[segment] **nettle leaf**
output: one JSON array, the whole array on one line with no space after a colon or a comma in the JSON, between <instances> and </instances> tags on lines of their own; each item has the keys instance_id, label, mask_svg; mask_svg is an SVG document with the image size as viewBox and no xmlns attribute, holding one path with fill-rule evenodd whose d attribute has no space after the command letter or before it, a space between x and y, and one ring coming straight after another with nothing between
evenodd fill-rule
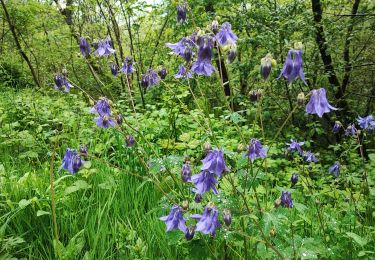
<instances>
[{"instance_id":1,"label":"nettle leaf","mask_svg":"<svg viewBox=\"0 0 375 260\"><path fill-rule=\"evenodd\" d=\"M366 239L352 232L346 232L346 234L348 237L353 239L356 243L362 247L363 247L369 242Z\"/></svg>"}]
</instances>

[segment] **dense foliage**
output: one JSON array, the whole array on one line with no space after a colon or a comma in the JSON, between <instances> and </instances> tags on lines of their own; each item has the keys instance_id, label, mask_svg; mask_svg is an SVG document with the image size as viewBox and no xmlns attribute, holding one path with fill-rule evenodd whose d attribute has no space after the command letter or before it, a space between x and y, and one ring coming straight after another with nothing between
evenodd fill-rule
<instances>
[{"instance_id":1,"label":"dense foliage","mask_svg":"<svg viewBox=\"0 0 375 260\"><path fill-rule=\"evenodd\" d=\"M299 0L251 1L197 0L173 2L169 1L75 0L58 1L30 0L0 1L0 173L0 259L276 259L346 259L375 257L375 179L374 110L375 2L366 0L342 1Z\"/></svg>"}]
</instances>

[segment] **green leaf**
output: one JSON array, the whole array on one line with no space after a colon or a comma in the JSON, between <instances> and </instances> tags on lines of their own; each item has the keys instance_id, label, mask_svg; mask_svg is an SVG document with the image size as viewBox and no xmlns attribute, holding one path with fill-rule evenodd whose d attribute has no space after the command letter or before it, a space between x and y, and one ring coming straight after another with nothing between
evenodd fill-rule
<instances>
[{"instance_id":1,"label":"green leaf","mask_svg":"<svg viewBox=\"0 0 375 260\"><path fill-rule=\"evenodd\" d=\"M369 242L364 238L363 238L360 236L352 232L346 232L346 234L348 237L353 239L356 243L362 247L363 247Z\"/></svg>"},{"instance_id":2,"label":"green leaf","mask_svg":"<svg viewBox=\"0 0 375 260\"><path fill-rule=\"evenodd\" d=\"M21 199L23 200L19 201L19 207L22 209L26 208L27 206L31 204L31 200Z\"/></svg>"},{"instance_id":3,"label":"green leaf","mask_svg":"<svg viewBox=\"0 0 375 260\"><path fill-rule=\"evenodd\" d=\"M45 215L51 215L51 213L46 211L40 210L38 210L36 216L37 214L37 217Z\"/></svg>"}]
</instances>

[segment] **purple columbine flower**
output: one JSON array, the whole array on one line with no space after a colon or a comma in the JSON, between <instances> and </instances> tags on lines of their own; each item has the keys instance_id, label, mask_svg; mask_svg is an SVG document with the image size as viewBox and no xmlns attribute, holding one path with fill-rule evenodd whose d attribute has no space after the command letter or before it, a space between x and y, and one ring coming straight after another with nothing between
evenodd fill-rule
<instances>
[{"instance_id":1,"label":"purple columbine flower","mask_svg":"<svg viewBox=\"0 0 375 260\"><path fill-rule=\"evenodd\" d=\"M255 102L259 100L260 100L262 94L262 90L258 89L259 90L250 90L249 93L249 97L251 101Z\"/></svg>"},{"instance_id":2,"label":"purple columbine flower","mask_svg":"<svg viewBox=\"0 0 375 260\"><path fill-rule=\"evenodd\" d=\"M112 75L115 76L118 74L119 70L118 66L114 63L113 63L109 65L111 66L110 67Z\"/></svg>"},{"instance_id":3,"label":"purple columbine flower","mask_svg":"<svg viewBox=\"0 0 375 260\"><path fill-rule=\"evenodd\" d=\"M282 191L282 193L280 199L280 205L285 208L293 208L293 202L292 198L291 193L286 191Z\"/></svg>"},{"instance_id":4,"label":"purple columbine flower","mask_svg":"<svg viewBox=\"0 0 375 260\"><path fill-rule=\"evenodd\" d=\"M175 76L176 79L183 78L191 78L193 77L190 71L191 70L186 70L184 65L180 65L178 72Z\"/></svg>"},{"instance_id":5,"label":"purple columbine flower","mask_svg":"<svg viewBox=\"0 0 375 260\"><path fill-rule=\"evenodd\" d=\"M177 22L181 23L185 23L187 18L187 4L185 3L181 3L183 4L178 4L177 7Z\"/></svg>"},{"instance_id":6,"label":"purple columbine flower","mask_svg":"<svg viewBox=\"0 0 375 260\"><path fill-rule=\"evenodd\" d=\"M160 217L160 220L164 221L167 227L166 231L168 232L169 231L178 229L185 233L187 232L186 220L185 219L183 216L183 208L177 205L173 205L171 209L169 215L167 216Z\"/></svg>"},{"instance_id":7,"label":"purple columbine flower","mask_svg":"<svg viewBox=\"0 0 375 260\"><path fill-rule=\"evenodd\" d=\"M194 197L194 201L197 203L200 203L202 200L202 195L198 193L196 193Z\"/></svg>"},{"instance_id":8,"label":"purple columbine flower","mask_svg":"<svg viewBox=\"0 0 375 260\"><path fill-rule=\"evenodd\" d=\"M298 151L302 156L302 150L301 146L304 145L304 142L299 142L295 140L291 139L291 143L287 143L285 144L289 146L288 149L288 150L293 152Z\"/></svg>"},{"instance_id":9,"label":"purple columbine flower","mask_svg":"<svg viewBox=\"0 0 375 260\"><path fill-rule=\"evenodd\" d=\"M150 68L150 70L149 68L144 76L143 74L141 81L141 85L147 89L152 86L154 85L158 85L160 78L155 71Z\"/></svg>"},{"instance_id":10,"label":"purple columbine flower","mask_svg":"<svg viewBox=\"0 0 375 260\"><path fill-rule=\"evenodd\" d=\"M207 206L206 206L204 210L203 215L197 214L192 215L191 217L199 222L197 223L196 227L196 231L199 231L205 234L210 234L215 237L216 228L217 229L221 227L221 225L218 219L218 211L215 207Z\"/></svg>"},{"instance_id":11,"label":"purple columbine flower","mask_svg":"<svg viewBox=\"0 0 375 260\"><path fill-rule=\"evenodd\" d=\"M295 185L298 181L298 174L294 173L293 173L291 177L291 181L292 185Z\"/></svg>"},{"instance_id":12,"label":"purple columbine flower","mask_svg":"<svg viewBox=\"0 0 375 260\"><path fill-rule=\"evenodd\" d=\"M290 84L298 77L307 85L305 78L303 69L302 50L294 49L290 50L289 50L284 64L278 79L282 76L283 76L287 79L289 84Z\"/></svg>"},{"instance_id":13,"label":"purple columbine flower","mask_svg":"<svg viewBox=\"0 0 375 260\"><path fill-rule=\"evenodd\" d=\"M90 53L90 45L87 40L83 37L80 37L80 43L79 45L81 54L85 57L88 57Z\"/></svg>"},{"instance_id":14,"label":"purple columbine flower","mask_svg":"<svg viewBox=\"0 0 375 260\"><path fill-rule=\"evenodd\" d=\"M225 22L221 27L221 28L217 35L216 34L216 38L220 45L224 46L227 45L235 45L238 38L233 32L231 29L231 26L229 22Z\"/></svg>"},{"instance_id":15,"label":"purple columbine flower","mask_svg":"<svg viewBox=\"0 0 375 260\"><path fill-rule=\"evenodd\" d=\"M210 151L206 157L202 160L203 165L201 168L202 171L208 171L211 173L213 173L219 177L221 177L223 172L228 172L229 170L225 163L222 149L215 149Z\"/></svg>"},{"instance_id":16,"label":"purple columbine flower","mask_svg":"<svg viewBox=\"0 0 375 260\"><path fill-rule=\"evenodd\" d=\"M342 126L341 122L337 121L336 120L332 129L333 134L334 133L338 133L343 126Z\"/></svg>"},{"instance_id":17,"label":"purple columbine flower","mask_svg":"<svg viewBox=\"0 0 375 260\"><path fill-rule=\"evenodd\" d=\"M62 91L63 87L65 88L65 92L69 92L71 86L64 75L62 75L59 73L55 75L54 78L55 85L54 86L55 90L59 90Z\"/></svg>"},{"instance_id":18,"label":"purple columbine flower","mask_svg":"<svg viewBox=\"0 0 375 260\"><path fill-rule=\"evenodd\" d=\"M195 188L193 191L199 194L202 194L206 192L210 191L211 188L214 193L214 194L218 194L218 192L215 185L216 185L217 181L215 177L215 174L208 171L201 171L200 173L195 175L191 177L191 182L195 184Z\"/></svg>"},{"instance_id":19,"label":"purple columbine flower","mask_svg":"<svg viewBox=\"0 0 375 260\"><path fill-rule=\"evenodd\" d=\"M166 68L163 67L163 68L158 71L159 78L160 77L163 81L165 79L167 75L167 71Z\"/></svg>"},{"instance_id":20,"label":"purple columbine flower","mask_svg":"<svg viewBox=\"0 0 375 260\"><path fill-rule=\"evenodd\" d=\"M191 162L187 161L183 164L181 172L181 178L183 182L190 182L191 180L191 173L192 175L190 163Z\"/></svg>"},{"instance_id":21,"label":"purple columbine flower","mask_svg":"<svg viewBox=\"0 0 375 260\"><path fill-rule=\"evenodd\" d=\"M271 54L269 52L265 57L261 59L261 70L260 72L264 80L267 80L270 74L272 67L272 59L273 59Z\"/></svg>"},{"instance_id":22,"label":"purple columbine flower","mask_svg":"<svg viewBox=\"0 0 375 260\"><path fill-rule=\"evenodd\" d=\"M338 109L334 107L329 104L327 99L326 96L326 90L323 88L319 88L321 89L312 90L311 98L306 106L306 113L311 114L317 114L320 118L324 113L328 113L332 110L336 110Z\"/></svg>"},{"instance_id":23,"label":"purple columbine flower","mask_svg":"<svg viewBox=\"0 0 375 260\"><path fill-rule=\"evenodd\" d=\"M128 147L132 147L134 146L136 141L135 140L131 134L128 134L125 139L126 146Z\"/></svg>"},{"instance_id":24,"label":"purple columbine flower","mask_svg":"<svg viewBox=\"0 0 375 260\"><path fill-rule=\"evenodd\" d=\"M111 116L110 104L108 99L104 97L101 97L97 102L95 106L89 111L92 113L93 113L97 114L101 116Z\"/></svg>"},{"instance_id":25,"label":"purple columbine flower","mask_svg":"<svg viewBox=\"0 0 375 260\"><path fill-rule=\"evenodd\" d=\"M81 166L83 165L84 161L83 162L79 154L73 149L66 148L66 152L62 161L62 165L60 166L59 171L61 171L61 169L64 169L68 171L73 175L77 172L78 172Z\"/></svg>"},{"instance_id":26,"label":"purple columbine flower","mask_svg":"<svg viewBox=\"0 0 375 260\"><path fill-rule=\"evenodd\" d=\"M335 177L339 177L338 176L340 173L341 164L339 162L335 162L329 169L329 173L333 174Z\"/></svg>"},{"instance_id":27,"label":"purple columbine flower","mask_svg":"<svg viewBox=\"0 0 375 260\"><path fill-rule=\"evenodd\" d=\"M357 120L357 121L359 125L362 129L369 129L367 128L375 126L375 121L373 119L373 115L371 114L367 116L362 118L362 117L359 116Z\"/></svg>"},{"instance_id":28,"label":"purple columbine flower","mask_svg":"<svg viewBox=\"0 0 375 260\"><path fill-rule=\"evenodd\" d=\"M115 118L116 119L116 123L119 125L122 125L123 121L123 117L122 114L117 114Z\"/></svg>"},{"instance_id":29,"label":"purple columbine flower","mask_svg":"<svg viewBox=\"0 0 375 260\"><path fill-rule=\"evenodd\" d=\"M213 45L213 41L211 37L205 36L207 37L201 37L199 41L200 41L197 60L196 62L192 64L191 71L196 74L199 75L204 75L209 76L214 72L217 70L212 66L211 62Z\"/></svg>"},{"instance_id":30,"label":"purple columbine flower","mask_svg":"<svg viewBox=\"0 0 375 260\"><path fill-rule=\"evenodd\" d=\"M248 153L244 155L247 157L253 162L255 159L259 158L263 158L267 157L267 150L264 148L263 147L259 140L255 138L252 138L248 146Z\"/></svg>"},{"instance_id":31,"label":"purple columbine flower","mask_svg":"<svg viewBox=\"0 0 375 260\"><path fill-rule=\"evenodd\" d=\"M135 62L134 64L132 57L129 56L125 58L123 62L122 67L120 70L122 72L126 75L128 75L134 72L135 68L134 70L134 66Z\"/></svg>"},{"instance_id":32,"label":"purple columbine flower","mask_svg":"<svg viewBox=\"0 0 375 260\"><path fill-rule=\"evenodd\" d=\"M316 162L318 161L315 155L310 151L305 152L304 150L302 157L303 155L303 159L307 162Z\"/></svg>"},{"instance_id":33,"label":"purple columbine flower","mask_svg":"<svg viewBox=\"0 0 375 260\"><path fill-rule=\"evenodd\" d=\"M110 117L105 115L106 116L99 116L99 117L94 119L94 120L96 123L98 127L105 128L111 128L115 126L116 125L114 120Z\"/></svg>"},{"instance_id":34,"label":"purple columbine flower","mask_svg":"<svg viewBox=\"0 0 375 260\"><path fill-rule=\"evenodd\" d=\"M185 37L183 37L179 42L172 44L174 43L166 43L165 46L171 49L173 53L178 55L185 59L188 63L192 58L193 54L192 51L192 47L195 45L193 41L192 40Z\"/></svg>"},{"instance_id":35,"label":"purple columbine flower","mask_svg":"<svg viewBox=\"0 0 375 260\"><path fill-rule=\"evenodd\" d=\"M345 131L345 135L348 136L356 136L357 134L357 130L354 124L349 124Z\"/></svg>"},{"instance_id":36,"label":"purple columbine flower","mask_svg":"<svg viewBox=\"0 0 375 260\"><path fill-rule=\"evenodd\" d=\"M94 53L94 54L98 56L102 56L107 57L115 52L116 51L112 48L111 47L110 40L108 37L98 42L98 47Z\"/></svg>"}]
</instances>

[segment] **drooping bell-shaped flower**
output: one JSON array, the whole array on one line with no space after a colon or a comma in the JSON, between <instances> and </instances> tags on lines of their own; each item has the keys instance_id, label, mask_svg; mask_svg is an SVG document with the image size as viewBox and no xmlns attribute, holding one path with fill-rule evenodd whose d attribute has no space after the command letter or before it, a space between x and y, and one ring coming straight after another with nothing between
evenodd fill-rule
<instances>
[{"instance_id":1,"label":"drooping bell-shaped flower","mask_svg":"<svg viewBox=\"0 0 375 260\"><path fill-rule=\"evenodd\" d=\"M187 18L187 4L185 3L181 3L183 4L178 4L177 7L177 22L181 23L185 23Z\"/></svg>"},{"instance_id":2,"label":"drooping bell-shaped flower","mask_svg":"<svg viewBox=\"0 0 375 260\"><path fill-rule=\"evenodd\" d=\"M221 149L213 149L215 150L211 150L208 154L202 161L203 164L201 168L202 171L208 171L211 173L213 173L219 177L221 177L223 172L228 172L229 170L225 162L223 152Z\"/></svg>"},{"instance_id":3,"label":"drooping bell-shaped flower","mask_svg":"<svg viewBox=\"0 0 375 260\"><path fill-rule=\"evenodd\" d=\"M215 174L208 171L202 171L198 174L194 175L191 177L191 181L195 186L194 192L199 193L197 194L202 194L206 192L210 191L211 188L214 193L214 194L218 194L218 192L216 188L216 185L217 181L215 177Z\"/></svg>"},{"instance_id":4,"label":"drooping bell-shaped flower","mask_svg":"<svg viewBox=\"0 0 375 260\"><path fill-rule=\"evenodd\" d=\"M280 205L285 208L293 208L293 202L292 198L291 193L286 191L282 191L282 193L280 199Z\"/></svg>"},{"instance_id":5,"label":"drooping bell-shaped flower","mask_svg":"<svg viewBox=\"0 0 375 260\"><path fill-rule=\"evenodd\" d=\"M78 172L80 168L84 162L81 158L79 154L73 149L71 149L67 148L66 152L62 161L62 165L60 166L59 171L61 171L61 169L64 169L68 171L73 175L77 172Z\"/></svg>"},{"instance_id":6,"label":"drooping bell-shaped flower","mask_svg":"<svg viewBox=\"0 0 375 260\"><path fill-rule=\"evenodd\" d=\"M359 116L357 120L357 121L359 125L362 129L367 129L372 126L375 126L375 121L373 119L373 115L371 114L367 116L362 118L362 117Z\"/></svg>"},{"instance_id":7,"label":"drooping bell-shaped flower","mask_svg":"<svg viewBox=\"0 0 375 260\"><path fill-rule=\"evenodd\" d=\"M322 117L324 113L328 113L332 110L336 110L338 109L334 107L329 104L326 95L326 90L323 88L318 89L312 90L310 99L305 109L306 113L311 114L316 114L320 117Z\"/></svg>"},{"instance_id":8,"label":"drooping bell-shaped flower","mask_svg":"<svg viewBox=\"0 0 375 260\"><path fill-rule=\"evenodd\" d=\"M301 49L291 49L293 50L289 50L284 64L278 79L282 76L283 76L287 79L289 84L291 84L298 76L307 86L303 69L303 64L302 55L303 53Z\"/></svg>"},{"instance_id":9,"label":"drooping bell-shaped flower","mask_svg":"<svg viewBox=\"0 0 375 260\"><path fill-rule=\"evenodd\" d=\"M298 174L294 173L293 173L291 177L291 181L292 185L295 185L298 181Z\"/></svg>"},{"instance_id":10,"label":"drooping bell-shaped flower","mask_svg":"<svg viewBox=\"0 0 375 260\"><path fill-rule=\"evenodd\" d=\"M180 65L179 69L176 75L175 76L176 79L183 78L191 78L193 77L191 72L190 70L186 70L185 66L184 65Z\"/></svg>"},{"instance_id":11,"label":"drooping bell-shaped flower","mask_svg":"<svg viewBox=\"0 0 375 260\"><path fill-rule=\"evenodd\" d=\"M59 73L54 76L54 84L55 82L54 88L55 90L59 90L62 91L64 86L64 90L65 92L69 92L69 91L72 86L71 85L66 78L67 77Z\"/></svg>"},{"instance_id":12,"label":"drooping bell-shaped flower","mask_svg":"<svg viewBox=\"0 0 375 260\"><path fill-rule=\"evenodd\" d=\"M163 67L163 68L158 71L158 74L159 76L162 80L166 78L167 74L167 72L166 68Z\"/></svg>"},{"instance_id":13,"label":"drooping bell-shaped flower","mask_svg":"<svg viewBox=\"0 0 375 260\"><path fill-rule=\"evenodd\" d=\"M329 169L329 173L333 174L335 177L339 177L338 176L340 173L341 164L339 162L335 162Z\"/></svg>"},{"instance_id":14,"label":"drooping bell-shaped flower","mask_svg":"<svg viewBox=\"0 0 375 260\"><path fill-rule=\"evenodd\" d=\"M264 80L267 80L270 74L272 67L273 58L271 54L269 52L265 57L261 59L261 70L260 72Z\"/></svg>"},{"instance_id":15,"label":"drooping bell-shaped flower","mask_svg":"<svg viewBox=\"0 0 375 260\"><path fill-rule=\"evenodd\" d=\"M108 99L104 97L101 97L97 102L93 108L89 111L92 113L99 114L97 115L103 116L108 115L106 116L111 116L111 110L110 103Z\"/></svg>"},{"instance_id":16,"label":"drooping bell-shaped flower","mask_svg":"<svg viewBox=\"0 0 375 260\"><path fill-rule=\"evenodd\" d=\"M188 62L192 59L193 53L192 54L192 49L195 44L194 43L191 39L184 37L178 42L176 43L166 43L165 46L171 49L173 54L179 55L180 56L186 60Z\"/></svg>"},{"instance_id":17,"label":"drooping bell-shaped flower","mask_svg":"<svg viewBox=\"0 0 375 260\"><path fill-rule=\"evenodd\" d=\"M291 139L291 142L285 144L289 146L288 149L289 151L293 152L298 151L302 156L302 150L301 146L304 145L304 142L299 142L295 140Z\"/></svg>"},{"instance_id":18,"label":"drooping bell-shaped flower","mask_svg":"<svg viewBox=\"0 0 375 260\"><path fill-rule=\"evenodd\" d=\"M213 41L211 37L207 36L199 38L199 44L197 61L192 64L191 71L196 74L198 75L202 75L209 76L214 72L217 70L212 66L211 62L213 45Z\"/></svg>"},{"instance_id":19,"label":"drooping bell-shaped flower","mask_svg":"<svg viewBox=\"0 0 375 260\"><path fill-rule=\"evenodd\" d=\"M200 203L202 200L202 195L200 193L196 193L194 197L194 201L197 203Z\"/></svg>"},{"instance_id":20,"label":"drooping bell-shaped flower","mask_svg":"<svg viewBox=\"0 0 375 260\"><path fill-rule=\"evenodd\" d=\"M118 74L119 70L118 66L116 65L118 64L113 63L109 65L111 66L110 67L112 75L115 76Z\"/></svg>"},{"instance_id":21,"label":"drooping bell-shaped flower","mask_svg":"<svg viewBox=\"0 0 375 260\"><path fill-rule=\"evenodd\" d=\"M216 38L218 42L221 46L230 45L235 45L238 38L233 32L231 29L231 26L229 22L224 22L226 23L223 23L217 35L216 34Z\"/></svg>"},{"instance_id":22,"label":"drooping bell-shaped flower","mask_svg":"<svg viewBox=\"0 0 375 260\"><path fill-rule=\"evenodd\" d=\"M199 222L197 223L196 227L196 230L205 234L210 234L211 236L215 236L216 230L221 227L221 225L218 219L218 211L215 207L207 205L204 210L203 215L197 214L192 215L191 217Z\"/></svg>"},{"instance_id":23,"label":"drooping bell-shaped flower","mask_svg":"<svg viewBox=\"0 0 375 260\"><path fill-rule=\"evenodd\" d=\"M115 50L111 47L110 40L108 37L98 42L98 46L95 52L93 53L97 56L102 56L107 57L115 52Z\"/></svg>"},{"instance_id":24,"label":"drooping bell-shaped flower","mask_svg":"<svg viewBox=\"0 0 375 260\"><path fill-rule=\"evenodd\" d=\"M123 121L123 117L122 114L117 114L115 118L116 122L118 125L122 125Z\"/></svg>"},{"instance_id":25,"label":"drooping bell-shaped flower","mask_svg":"<svg viewBox=\"0 0 375 260\"><path fill-rule=\"evenodd\" d=\"M88 57L90 53L90 45L88 41L83 37L80 37L80 43L79 45L81 54L85 57Z\"/></svg>"},{"instance_id":26,"label":"drooping bell-shaped flower","mask_svg":"<svg viewBox=\"0 0 375 260\"><path fill-rule=\"evenodd\" d=\"M134 70L134 63L132 57L129 56L125 58L123 62L122 68L119 70L122 72L126 75L128 75L134 72L135 68Z\"/></svg>"},{"instance_id":27,"label":"drooping bell-shaped flower","mask_svg":"<svg viewBox=\"0 0 375 260\"><path fill-rule=\"evenodd\" d=\"M307 162L316 162L318 161L315 155L315 154L310 151L304 151L302 155L304 160Z\"/></svg>"},{"instance_id":28,"label":"drooping bell-shaped flower","mask_svg":"<svg viewBox=\"0 0 375 260\"><path fill-rule=\"evenodd\" d=\"M349 124L345 131L345 135L348 136L356 136L357 134L357 130L354 124Z\"/></svg>"},{"instance_id":29,"label":"drooping bell-shaped flower","mask_svg":"<svg viewBox=\"0 0 375 260\"><path fill-rule=\"evenodd\" d=\"M100 117L94 119L98 127L105 128L111 128L115 126L116 124L114 120L110 117L106 115L102 116L98 116Z\"/></svg>"},{"instance_id":30,"label":"drooping bell-shaped flower","mask_svg":"<svg viewBox=\"0 0 375 260\"><path fill-rule=\"evenodd\" d=\"M264 148L263 147L259 140L255 138L252 138L248 146L248 153L244 155L247 157L253 162L255 159L259 158L263 158L267 157L267 150Z\"/></svg>"},{"instance_id":31,"label":"drooping bell-shaped flower","mask_svg":"<svg viewBox=\"0 0 375 260\"><path fill-rule=\"evenodd\" d=\"M343 126L341 122L337 121L336 120L332 129L333 134L334 133L338 133L341 129Z\"/></svg>"},{"instance_id":32,"label":"drooping bell-shaped flower","mask_svg":"<svg viewBox=\"0 0 375 260\"><path fill-rule=\"evenodd\" d=\"M185 217L184 219L183 214L183 208L177 205L173 205L171 209L169 215L167 216L160 217L160 220L164 221L166 225L167 229L166 228L167 233L169 231L178 229L185 233L186 233L188 229L187 229Z\"/></svg>"},{"instance_id":33,"label":"drooping bell-shaped flower","mask_svg":"<svg viewBox=\"0 0 375 260\"><path fill-rule=\"evenodd\" d=\"M181 178L183 182L187 182L191 181L191 173L192 175L190 163L191 162L187 161L183 164L181 172Z\"/></svg>"}]
</instances>

